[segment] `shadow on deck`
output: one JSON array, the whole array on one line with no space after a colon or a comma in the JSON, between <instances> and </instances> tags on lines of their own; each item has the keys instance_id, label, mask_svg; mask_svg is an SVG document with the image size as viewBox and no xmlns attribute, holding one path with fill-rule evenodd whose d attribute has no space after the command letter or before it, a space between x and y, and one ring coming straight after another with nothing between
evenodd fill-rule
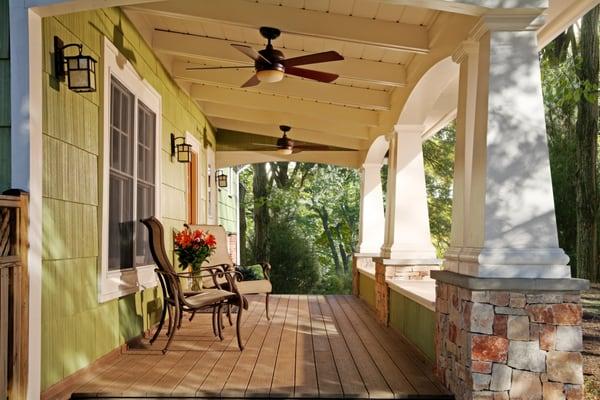
<instances>
[{"instance_id":1,"label":"shadow on deck","mask_svg":"<svg viewBox=\"0 0 600 400\"><path fill-rule=\"evenodd\" d=\"M243 331L246 348L242 353L238 350L235 338L235 329L226 325L224 341L213 338L209 314L200 314L191 322L185 321L166 355L160 353L166 339L161 336L154 344L152 350L129 349L73 384L62 395L66 398L94 398L160 397L181 398L241 398L250 397L309 398L330 397L363 398L452 398L433 377L432 368L399 336L390 329L378 325L367 306L353 296L323 296L280 295L272 297L272 321L265 319L263 298L252 298L243 323Z\"/></svg>"}]
</instances>

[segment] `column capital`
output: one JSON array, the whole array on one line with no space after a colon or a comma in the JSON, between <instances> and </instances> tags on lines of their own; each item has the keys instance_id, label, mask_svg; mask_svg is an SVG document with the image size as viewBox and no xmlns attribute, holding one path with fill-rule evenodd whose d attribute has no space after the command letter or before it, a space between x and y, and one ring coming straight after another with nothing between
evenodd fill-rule
<instances>
[{"instance_id":1,"label":"column capital","mask_svg":"<svg viewBox=\"0 0 600 400\"><path fill-rule=\"evenodd\" d=\"M417 134L421 135L425 131L425 127L423 125L417 124L398 124L394 125L394 131L391 133L394 133L398 135L419 133Z\"/></svg>"},{"instance_id":2,"label":"column capital","mask_svg":"<svg viewBox=\"0 0 600 400\"><path fill-rule=\"evenodd\" d=\"M472 29L469 34L470 39L477 41L488 32L499 31L536 31L545 23L545 17L540 14L542 10L533 9L533 10L520 11L517 15L504 12L492 13L481 16L479 20Z\"/></svg>"},{"instance_id":3,"label":"column capital","mask_svg":"<svg viewBox=\"0 0 600 400\"><path fill-rule=\"evenodd\" d=\"M452 55L452 59L456 64L461 64L464 59L469 56L476 56L479 51L479 42L475 40L469 39L471 40L466 40L462 42L456 49Z\"/></svg>"}]
</instances>

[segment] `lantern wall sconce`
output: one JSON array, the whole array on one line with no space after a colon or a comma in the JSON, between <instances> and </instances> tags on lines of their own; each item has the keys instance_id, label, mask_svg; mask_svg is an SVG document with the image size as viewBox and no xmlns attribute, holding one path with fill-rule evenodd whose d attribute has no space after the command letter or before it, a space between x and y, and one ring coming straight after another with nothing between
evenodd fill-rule
<instances>
[{"instance_id":1,"label":"lantern wall sconce","mask_svg":"<svg viewBox=\"0 0 600 400\"><path fill-rule=\"evenodd\" d=\"M68 82L68 86L70 90L77 92L96 92L96 66L97 62L93 57L82 54L83 46L75 43L64 45L63 41L58 37L54 35L54 58L56 78L60 81L64 81L66 76ZM71 56L65 56L65 50L73 47L78 47L78 54Z\"/></svg>"},{"instance_id":2,"label":"lantern wall sconce","mask_svg":"<svg viewBox=\"0 0 600 400\"><path fill-rule=\"evenodd\" d=\"M227 187L228 184L227 179L228 181L228 176L223 171L219 170L216 175L215 180L216 178L217 185L219 188L223 188Z\"/></svg>"},{"instance_id":3,"label":"lantern wall sconce","mask_svg":"<svg viewBox=\"0 0 600 400\"><path fill-rule=\"evenodd\" d=\"M177 161L181 163L187 163L191 162L191 145L185 142L185 137L176 137L172 132L170 136L171 138L171 157L177 157Z\"/></svg>"}]
</instances>

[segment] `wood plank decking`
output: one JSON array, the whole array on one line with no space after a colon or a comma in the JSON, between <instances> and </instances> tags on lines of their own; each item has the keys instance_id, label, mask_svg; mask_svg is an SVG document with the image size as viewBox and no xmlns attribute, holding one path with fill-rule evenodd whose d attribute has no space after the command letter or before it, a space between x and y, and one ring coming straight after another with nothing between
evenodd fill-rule
<instances>
[{"instance_id":1,"label":"wood plank decking","mask_svg":"<svg viewBox=\"0 0 600 400\"><path fill-rule=\"evenodd\" d=\"M225 340L221 342L213 337L210 322L210 314L197 315L192 322L185 321L166 355L160 353L166 339L161 336L149 350L130 349L70 383L56 398L69 398L72 392L74 398L97 397L159 397L199 397L256 398L277 397L281 398L304 397L391 398L451 398L433 377L431 366L422 361L409 344L403 341L395 332L376 323L370 310L354 296L323 296L279 295L272 297L271 310L274 315L271 321L265 319L263 298L252 298L249 310L245 314L243 329L246 348L242 353L237 348L234 329L226 324Z\"/></svg>"}]
</instances>

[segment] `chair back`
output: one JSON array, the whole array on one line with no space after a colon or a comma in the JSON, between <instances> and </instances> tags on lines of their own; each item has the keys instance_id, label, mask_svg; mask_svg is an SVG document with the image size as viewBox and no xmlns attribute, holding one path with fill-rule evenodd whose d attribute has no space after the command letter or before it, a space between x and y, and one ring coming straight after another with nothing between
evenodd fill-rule
<instances>
[{"instance_id":1,"label":"chair back","mask_svg":"<svg viewBox=\"0 0 600 400\"><path fill-rule=\"evenodd\" d=\"M214 265L225 264L234 265L233 261L228 251L227 242L227 234L223 226L219 225L204 225L188 224L187 227L192 230L197 230L199 229L215 236L217 245L214 253L205 261L204 265Z\"/></svg>"},{"instance_id":2,"label":"chair back","mask_svg":"<svg viewBox=\"0 0 600 400\"><path fill-rule=\"evenodd\" d=\"M164 230L163 226L159 220L153 216L140 221L148 228L149 238L149 245L152 257L157 266L158 270L167 274L158 274L165 295L172 299L181 295L182 291L181 285L178 279L168 274L175 274L175 271L168 257L164 244Z\"/></svg>"}]
</instances>

